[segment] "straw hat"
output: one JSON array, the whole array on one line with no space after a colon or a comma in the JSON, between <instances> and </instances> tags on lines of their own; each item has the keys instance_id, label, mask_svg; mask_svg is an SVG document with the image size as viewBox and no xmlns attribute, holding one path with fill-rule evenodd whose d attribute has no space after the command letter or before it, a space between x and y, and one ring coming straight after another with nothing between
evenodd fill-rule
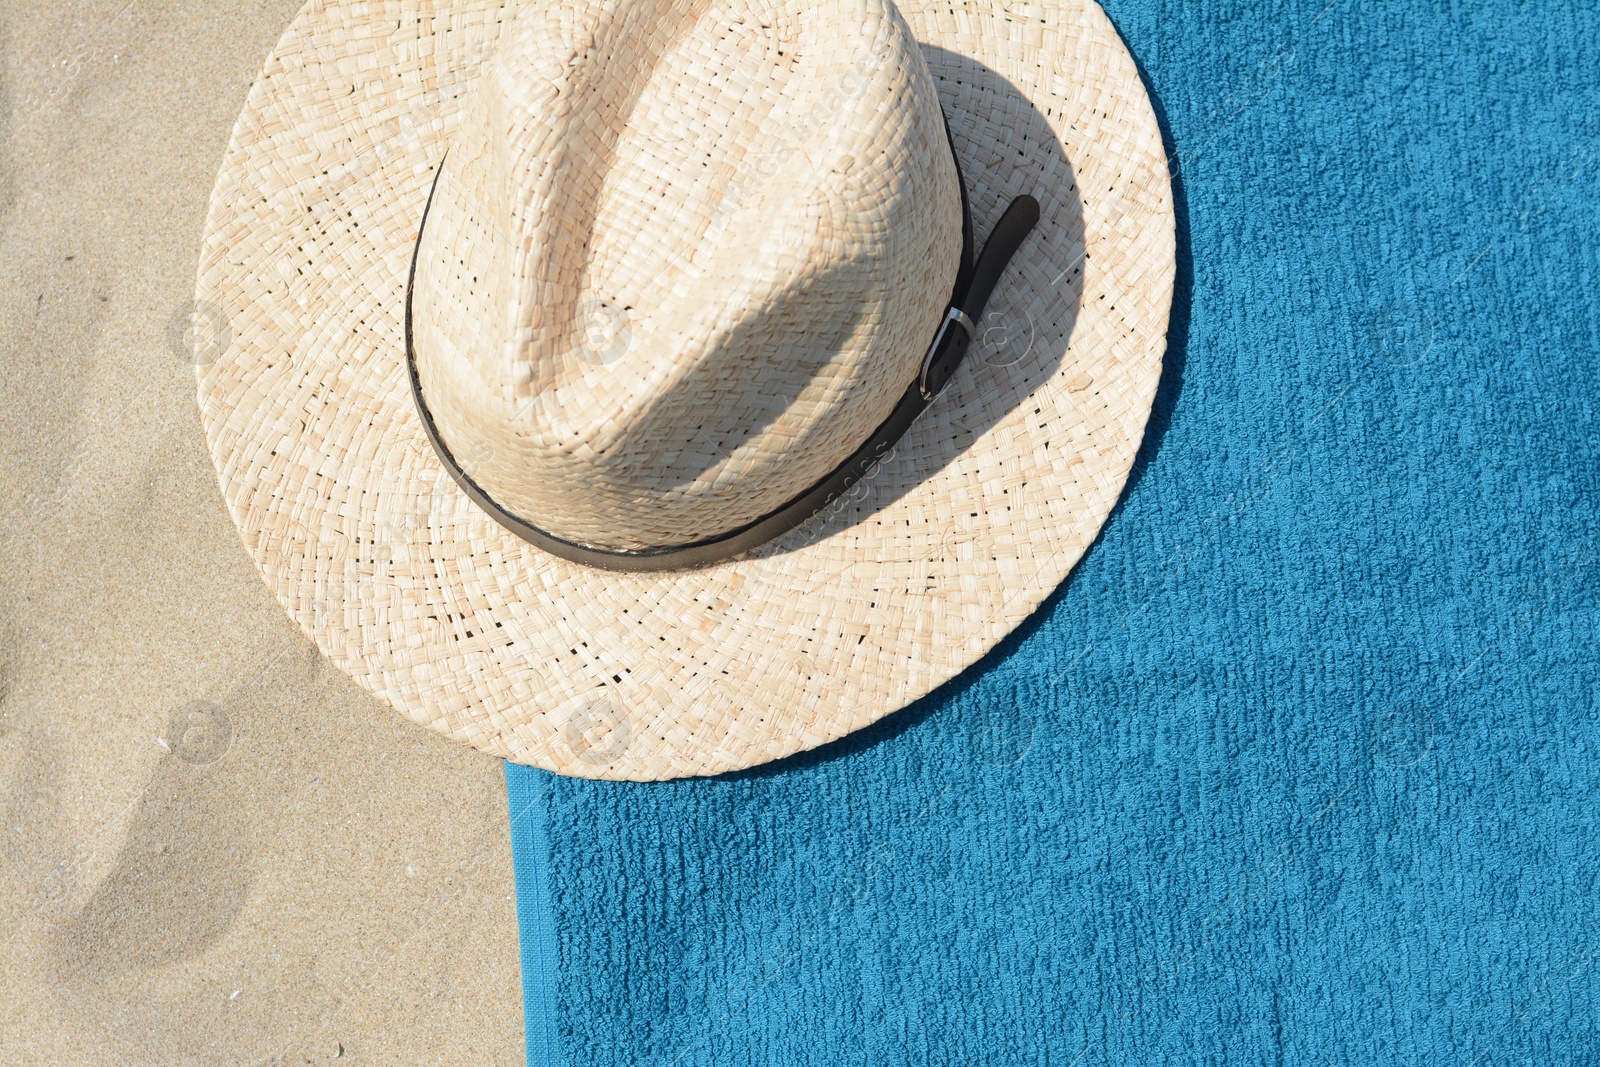
<instances>
[{"instance_id":1,"label":"straw hat","mask_svg":"<svg viewBox=\"0 0 1600 1067\"><path fill-rule=\"evenodd\" d=\"M332 661L411 719L501 757L587 778L650 779L728 772L826 743L908 704L978 660L1065 579L1115 504L1137 449L1161 367L1174 272L1173 211L1162 139L1133 62L1100 8L1085 0L1010 5L982 0L864 0L311 2L284 35L249 95L211 199L196 304L227 329L197 356L201 413L229 508L269 588Z\"/></svg>"}]
</instances>

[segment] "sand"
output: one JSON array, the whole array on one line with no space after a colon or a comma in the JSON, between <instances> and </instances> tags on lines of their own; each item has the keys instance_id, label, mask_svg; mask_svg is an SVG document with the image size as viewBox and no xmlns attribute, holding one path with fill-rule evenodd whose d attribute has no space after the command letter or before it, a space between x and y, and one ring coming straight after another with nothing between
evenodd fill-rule
<instances>
[{"instance_id":1,"label":"sand","mask_svg":"<svg viewBox=\"0 0 1600 1067\"><path fill-rule=\"evenodd\" d=\"M520 1063L523 1020L502 764L414 727L328 666L266 591L232 528L204 445L182 338L207 200L233 122L262 60L299 4L51 3L0 4L0 657L0 930L0 1063L23 1064Z\"/></svg>"}]
</instances>

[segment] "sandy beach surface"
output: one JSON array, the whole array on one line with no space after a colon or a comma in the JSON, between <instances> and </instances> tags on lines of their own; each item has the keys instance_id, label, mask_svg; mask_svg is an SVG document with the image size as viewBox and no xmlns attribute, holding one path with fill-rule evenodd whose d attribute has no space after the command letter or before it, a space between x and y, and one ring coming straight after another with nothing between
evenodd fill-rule
<instances>
[{"instance_id":1,"label":"sandy beach surface","mask_svg":"<svg viewBox=\"0 0 1600 1067\"><path fill-rule=\"evenodd\" d=\"M186 331L206 203L235 118L260 65L299 3L46 2L0 4L0 582L0 1064L511 1064L523 1061L522 1007L502 764L410 725L324 662L259 580L227 515L202 435Z\"/></svg>"}]
</instances>

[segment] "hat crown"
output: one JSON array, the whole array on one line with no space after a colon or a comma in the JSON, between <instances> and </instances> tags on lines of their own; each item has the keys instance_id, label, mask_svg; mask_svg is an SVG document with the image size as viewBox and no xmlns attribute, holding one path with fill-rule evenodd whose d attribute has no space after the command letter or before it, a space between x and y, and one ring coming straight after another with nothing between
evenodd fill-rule
<instances>
[{"instance_id":1,"label":"hat crown","mask_svg":"<svg viewBox=\"0 0 1600 1067\"><path fill-rule=\"evenodd\" d=\"M933 83L915 40L889 0L666 2L564 0L526 9L506 28L445 158L418 248L413 298L415 358L422 392L441 439L462 469L502 508L563 539L604 549L637 550L693 542L737 528L771 512L839 466L883 420L913 379L949 296L961 252L961 197Z\"/></svg>"}]
</instances>

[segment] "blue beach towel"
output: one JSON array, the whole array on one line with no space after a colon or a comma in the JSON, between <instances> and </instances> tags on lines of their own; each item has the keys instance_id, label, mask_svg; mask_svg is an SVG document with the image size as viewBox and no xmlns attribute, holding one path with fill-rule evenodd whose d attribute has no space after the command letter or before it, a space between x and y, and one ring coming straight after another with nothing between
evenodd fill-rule
<instances>
[{"instance_id":1,"label":"blue beach towel","mask_svg":"<svg viewBox=\"0 0 1600 1067\"><path fill-rule=\"evenodd\" d=\"M1576 1064L1600 1061L1600 201L1600 9L1591 3L1112 4L1107 9L1142 66L1178 173L1179 279L1167 363L1143 448L1122 502L1070 581L990 657L930 698L828 748L738 775L649 785L587 782L509 766L532 1064L679 1065Z\"/></svg>"}]
</instances>

